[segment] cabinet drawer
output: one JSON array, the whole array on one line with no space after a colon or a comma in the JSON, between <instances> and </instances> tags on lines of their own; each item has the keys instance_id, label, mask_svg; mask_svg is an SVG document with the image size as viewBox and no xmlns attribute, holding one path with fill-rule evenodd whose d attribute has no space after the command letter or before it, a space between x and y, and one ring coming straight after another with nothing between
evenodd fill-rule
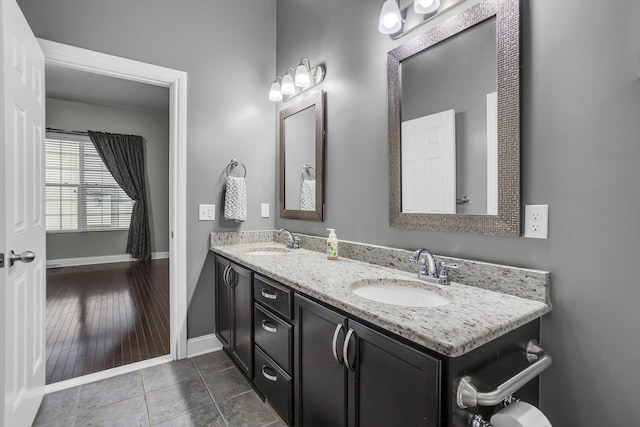
<instances>
[{"instance_id":1,"label":"cabinet drawer","mask_svg":"<svg viewBox=\"0 0 640 427\"><path fill-rule=\"evenodd\" d=\"M289 320L291 317L291 290L268 279L255 275L253 284L254 300L257 301L279 313Z\"/></svg>"},{"instance_id":2,"label":"cabinet drawer","mask_svg":"<svg viewBox=\"0 0 640 427\"><path fill-rule=\"evenodd\" d=\"M269 312L258 304L255 304L254 313L254 341L265 352L288 373L292 373L292 365L291 361L293 329L291 325L285 322Z\"/></svg>"},{"instance_id":3,"label":"cabinet drawer","mask_svg":"<svg viewBox=\"0 0 640 427\"><path fill-rule=\"evenodd\" d=\"M293 419L292 409L293 385L291 377L285 372L259 348L256 345L255 352L255 373L254 382L257 387L271 406L288 425L292 425Z\"/></svg>"}]
</instances>

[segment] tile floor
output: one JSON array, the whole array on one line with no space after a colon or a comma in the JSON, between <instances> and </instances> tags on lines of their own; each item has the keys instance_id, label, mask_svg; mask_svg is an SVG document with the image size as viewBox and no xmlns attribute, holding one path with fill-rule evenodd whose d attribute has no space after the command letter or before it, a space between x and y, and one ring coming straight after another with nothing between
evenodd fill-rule
<instances>
[{"instance_id":1,"label":"tile floor","mask_svg":"<svg viewBox=\"0 0 640 427\"><path fill-rule=\"evenodd\" d=\"M165 426L280 427L284 426L269 407L263 403L249 384L225 354L220 351L193 358L148 368L119 376L46 395L35 420L34 426L76 427L95 426Z\"/></svg>"}]
</instances>

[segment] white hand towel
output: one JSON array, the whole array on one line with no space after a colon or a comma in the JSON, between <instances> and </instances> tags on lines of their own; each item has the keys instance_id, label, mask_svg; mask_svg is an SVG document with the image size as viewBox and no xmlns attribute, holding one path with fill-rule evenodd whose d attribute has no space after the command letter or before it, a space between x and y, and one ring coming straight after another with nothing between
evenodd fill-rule
<instances>
[{"instance_id":1,"label":"white hand towel","mask_svg":"<svg viewBox=\"0 0 640 427\"><path fill-rule=\"evenodd\" d=\"M246 182L244 177L234 177L228 176L226 184L224 214L225 220L232 220L238 222L242 222L246 221L247 207Z\"/></svg>"},{"instance_id":2,"label":"white hand towel","mask_svg":"<svg viewBox=\"0 0 640 427\"><path fill-rule=\"evenodd\" d=\"M301 191L300 209L304 211L315 211L316 209L315 192L316 194L316 180L302 180Z\"/></svg>"}]
</instances>

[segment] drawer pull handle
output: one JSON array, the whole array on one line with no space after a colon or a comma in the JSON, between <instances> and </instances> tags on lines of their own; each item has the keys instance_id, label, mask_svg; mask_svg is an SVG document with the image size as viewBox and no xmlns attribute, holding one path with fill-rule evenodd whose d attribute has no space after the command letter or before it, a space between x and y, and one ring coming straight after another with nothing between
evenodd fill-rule
<instances>
[{"instance_id":1,"label":"drawer pull handle","mask_svg":"<svg viewBox=\"0 0 640 427\"><path fill-rule=\"evenodd\" d=\"M277 375L273 369L267 366L263 365L261 370L264 377L268 380L275 382L277 381Z\"/></svg>"},{"instance_id":2,"label":"drawer pull handle","mask_svg":"<svg viewBox=\"0 0 640 427\"><path fill-rule=\"evenodd\" d=\"M266 331L272 333L277 333L277 327L273 324L272 323L267 321L268 320L263 320L261 323L262 328Z\"/></svg>"},{"instance_id":3,"label":"drawer pull handle","mask_svg":"<svg viewBox=\"0 0 640 427\"><path fill-rule=\"evenodd\" d=\"M354 367L350 365L349 361L348 352L350 341L352 336L354 332L353 329L349 329L349 330L346 335L343 347L343 356L344 364L349 370L353 371Z\"/></svg>"},{"instance_id":4,"label":"drawer pull handle","mask_svg":"<svg viewBox=\"0 0 640 427\"><path fill-rule=\"evenodd\" d=\"M262 289L261 291L261 295L265 298L273 300L276 300L277 298L277 294L270 291L266 289Z\"/></svg>"},{"instance_id":5,"label":"drawer pull handle","mask_svg":"<svg viewBox=\"0 0 640 427\"><path fill-rule=\"evenodd\" d=\"M341 365L344 363L339 359L337 348L337 342L339 334L343 326L340 322L336 327L333 337L332 346L332 350L333 356L337 363Z\"/></svg>"}]
</instances>

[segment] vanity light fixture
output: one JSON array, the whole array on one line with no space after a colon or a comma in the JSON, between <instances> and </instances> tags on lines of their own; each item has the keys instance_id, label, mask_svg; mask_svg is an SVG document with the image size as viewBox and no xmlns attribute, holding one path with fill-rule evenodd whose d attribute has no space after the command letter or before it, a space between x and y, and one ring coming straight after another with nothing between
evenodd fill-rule
<instances>
[{"instance_id":1,"label":"vanity light fixture","mask_svg":"<svg viewBox=\"0 0 640 427\"><path fill-rule=\"evenodd\" d=\"M437 11L440 6L440 0L414 0L414 12L421 14L429 14Z\"/></svg>"},{"instance_id":2,"label":"vanity light fixture","mask_svg":"<svg viewBox=\"0 0 640 427\"><path fill-rule=\"evenodd\" d=\"M406 35L428 22L432 19L466 0L453 0L441 8L441 0L413 0L413 7L409 6L401 10L396 0L386 0L383 4L379 19L379 31L390 36L390 38L396 40ZM412 26L404 28L405 23Z\"/></svg>"},{"instance_id":3,"label":"vanity light fixture","mask_svg":"<svg viewBox=\"0 0 640 427\"><path fill-rule=\"evenodd\" d=\"M269 99L272 101L281 101L283 98L281 90L281 86L280 82L282 81L282 78L278 75L272 84L269 93Z\"/></svg>"},{"instance_id":4,"label":"vanity light fixture","mask_svg":"<svg viewBox=\"0 0 640 427\"><path fill-rule=\"evenodd\" d=\"M311 84L310 67L310 63L307 57L303 57L300 62L295 71L295 78L294 76L295 85L302 88L309 86Z\"/></svg>"},{"instance_id":5,"label":"vanity light fixture","mask_svg":"<svg viewBox=\"0 0 640 427\"><path fill-rule=\"evenodd\" d=\"M294 94L296 90L296 86L295 86L293 77L291 73L294 70L290 67L286 75L282 77L281 89L282 95L290 95Z\"/></svg>"},{"instance_id":6,"label":"vanity light fixture","mask_svg":"<svg viewBox=\"0 0 640 427\"><path fill-rule=\"evenodd\" d=\"M399 6L396 0L386 0L382 7L379 19L379 31L384 34L394 34L400 31L402 27L402 18Z\"/></svg>"},{"instance_id":7,"label":"vanity light fixture","mask_svg":"<svg viewBox=\"0 0 640 427\"><path fill-rule=\"evenodd\" d=\"M303 56L295 70L291 66L283 77L277 76L271 85L269 93L269 99L273 101L281 101L285 102L311 88L318 85L324 80L325 72L324 66L318 65L312 68L309 59Z\"/></svg>"}]
</instances>

